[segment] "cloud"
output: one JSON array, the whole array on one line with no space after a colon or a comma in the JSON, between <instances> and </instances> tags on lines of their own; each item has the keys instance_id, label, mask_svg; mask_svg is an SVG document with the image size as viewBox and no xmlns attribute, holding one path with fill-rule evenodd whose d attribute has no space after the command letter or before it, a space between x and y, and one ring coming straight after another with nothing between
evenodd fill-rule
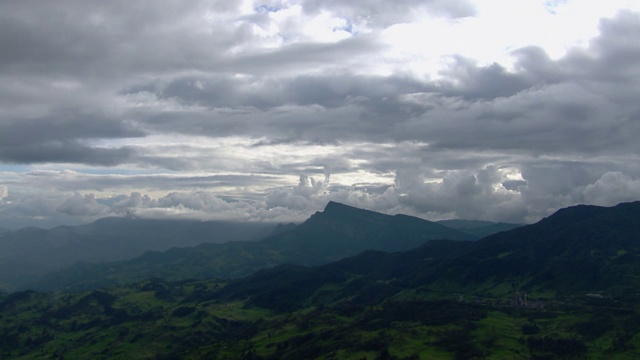
<instances>
[{"instance_id":1,"label":"cloud","mask_svg":"<svg viewBox=\"0 0 640 360\"><path fill-rule=\"evenodd\" d=\"M111 166L129 163L133 154L132 149L124 148L115 148L117 149L85 146L77 142L62 143L58 142L53 142L49 143L27 146L22 146L15 148L2 148L3 157L2 160L12 163L71 163L86 164L102 166Z\"/></svg>"},{"instance_id":2,"label":"cloud","mask_svg":"<svg viewBox=\"0 0 640 360\"><path fill-rule=\"evenodd\" d=\"M136 214L140 216L225 217L248 219L303 219L333 200L390 213L403 212L434 219L453 216L492 220L535 221L558 208L584 202L603 204L637 198L634 185L640 174L640 110L638 104L640 14L615 1L586 5L571 1L549 7L535 0L524 3L460 1L270 1L262 2L194 1L88 2L67 0L0 3L0 172L1 214L5 222L51 224L88 216Z\"/></svg>"},{"instance_id":3,"label":"cloud","mask_svg":"<svg viewBox=\"0 0 640 360\"><path fill-rule=\"evenodd\" d=\"M243 134L250 137L263 135L282 141L306 141L316 143L362 141L422 141L441 148L515 150L534 155L553 152L565 154L577 151L598 152L624 152L638 148L630 137L638 133L636 118L638 114L630 100L637 91L633 88L616 91L624 86L603 75L615 68L617 59L601 55L600 43L608 43L618 35L611 31L606 31L586 49L576 49L563 58L552 60L539 48L524 48L513 53L518 59L514 71L497 64L483 66L459 56L443 74L444 79L432 82L400 75L376 76L359 75L351 72L338 73L322 72L312 75L256 77L227 77L175 79L162 90L157 90L159 98L177 99L185 108L150 117L149 126L158 131L174 131L221 136ZM637 33L640 29L624 28ZM604 130L609 136L600 136Z\"/></svg>"},{"instance_id":4,"label":"cloud","mask_svg":"<svg viewBox=\"0 0 640 360\"><path fill-rule=\"evenodd\" d=\"M90 193L83 195L76 193L73 197L66 199L61 206L57 208L57 210L68 215L81 216L91 216L104 215L108 213L108 207L99 203L94 195Z\"/></svg>"},{"instance_id":5,"label":"cloud","mask_svg":"<svg viewBox=\"0 0 640 360\"><path fill-rule=\"evenodd\" d=\"M447 80L442 80L439 85L441 93L447 96L460 96L467 100L490 100L502 97L509 97L515 95L519 92L532 87L537 84L522 73L509 73L506 68L497 63L482 67L479 67L473 60L454 55L448 67L442 70L441 75Z\"/></svg>"},{"instance_id":6,"label":"cloud","mask_svg":"<svg viewBox=\"0 0 640 360\"><path fill-rule=\"evenodd\" d=\"M310 206L312 208L318 207L316 203L312 202L312 198L316 198L326 192L330 175L327 173L325 176L325 182L317 181L312 177L302 174L299 178L299 184L291 190L285 189L277 190L268 195L265 199L265 204L268 209L279 207L295 210L305 210L309 211Z\"/></svg>"},{"instance_id":7,"label":"cloud","mask_svg":"<svg viewBox=\"0 0 640 360\"><path fill-rule=\"evenodd\" d=\"M247 187L256 186L257 188L270 187L283 180L279 177L267 175L217 174L188 173L178 174L167 173L137 174L90 174L69 170L57 171L51 170L22 173L9 182L17 187L39 189L50 189L55 191L68 192L80 191L85 192L110 192L114 191L121 192L130 189L140 189L170 192L172 190L177 188L190 189L208 189L212 190L236 186L241 187Z\"/></svg>"},{"instance_id":8,"label":"cloud","mask_svg":"<svg viewBox=\"0 0 640 360\"><path fill-rule=\"evenodd\" d=\"M117 202L111 206L111 211L117 214L126 214L130 213L133 209L140 208L147 208L152 207L157 202L148 195L144 195L138 192L134 192L127 196L120 196Z\"/></svg>"},{"instance_id":9,"label":"cloud","mask_svg":"<svg viewBox=\"0 0 640 360\"><path fill-rule=\"evenodd\" d=\"M400 197L400 202L420 214L445 214L451 217L471 219L494 220L500 219L517 222L529 216L528 210L519 191L513 191L504 187L502 183L507 180L506 174L499 168L494 166L489 166L475 171L450 171L440 180L430 180L418 171L406 170L397 174L395 190Z\"/></svg>"},{"instance_id":10,"label":"cloud","mask_svg":"<svg viewBox=\"0 0 640 360\"><path fill-rule=\"evenodd\" d=\"M602 177L592 184L587 185L583 191L585 201L590 204L605 206L612 206L622 202L637 201L640 197L640 180L632 178L620 172L607 172Z\"/></svg>"},{"instance_id":11,"label":"cloud","mask_svg":"<svg viewBox=\"0 0 640 360\"><path fill-rule=\"evenodd\" d=\"M304 11L311 13L315 13L325 10L334 11L341 14L354 22L364 22L373 26L387 26L411 20L412 12L418 10L423 9L428 12L440 14L444 16L454 18L475 15L475 7L468 1L463 0L449 1L433 0L427 1L405 0L390 2L381 0L361 2L345 2L333 0L329 1L311 0L302 2Z\"/></svg>"}]
</instances>

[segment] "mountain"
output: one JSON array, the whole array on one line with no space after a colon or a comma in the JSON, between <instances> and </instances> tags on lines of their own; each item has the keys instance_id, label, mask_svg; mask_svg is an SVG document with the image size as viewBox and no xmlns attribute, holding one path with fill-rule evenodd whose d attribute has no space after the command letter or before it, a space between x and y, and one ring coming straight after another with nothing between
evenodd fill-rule
<instances>
[{"instance_id":1,"label":"mountain","mask_svg":"<svg viewBox=\"0 0 640 360\"><path fill-rule=\"evenodd\" d=\"M471 240L475 238L466 233L429 221L415 217L400 214L391 216L334 202L329 202L323 212L319 212L313 215L306 221L291 231L265 240L270 247L279 248L281 253L292 259L297 259L296 263L313 265L332 261L357 254L366 250L395 251L407 250L421 245L429 240L438 239L463 240Z\"/></svg>"},{"instance_id":2,"label":"mountain","mask_svg":"<svg viewBox=\"0 0 640 360\"><path fill-rule=\"evenodd\" d=\"M640 202L620 204L611 208L582 205L563 209L537 223L490 236L477 243L474 250L464 258L465 266L460 266L461 262L450 264L449 278L460 278L481 282L493 279L494 283L506 279L506 273L524 290L551 288L560 293L567 292L607 292L621 296L636 293L631 290L640 285L638 275L640 271L640 224L637 220L640 215ZM480 267L484 271L476 271Z\"/></svg>"},{"instance_id":3,"label":"mountain","mask_svg":"<svg viewBox=\"0 0 640 360\"><path fill-rule=\"evenodd\" d=\"M394 251L408 250L434 239L471 240L475 238L471 235L433 222L405 215L386 215L333 202L329 202L323 211L315 214L302 224L282 231L258 241L217 244L204 244L191 248L175 248L162 252L149 252L132 260L105 264L78 264L46 276L36 282L31 283L29 287L39 289L82 289L122 284L147 278L156 277L172 281L191 278L204 278L208 277L233 278L249 275L256 270L286 263L302 265L318 265L355 255L367 250Z\"/></svg>"},{"instance_id":4,"label":"mountain","mask_svg":"<svg viewBox=\"0 0 640 360\"><path fill-rule=\"evenodd\" d=\"M133 258L151 250L160 251L175 247L194 246L203 243L216 243L255 239L265 236L273 231L275 225L266 223L242 223L215 221L153 220L126 218L104 218L87 225L75 226L61 226L48 230L30 227L8 232L0 237L0 288L11 290L24 285L49 272L80 262L93 263L107 262Z\"/></svg>"},{"instance_id":5,"label":"mountain","mask_svg":"<svg viewBox=\"0 0 640 360\"><path fill-rule=\"evenodd\" d=\"M465 232L471 235L475 236L479 239L496 233L514 229L523 226L523 224L515 224L509 223L472 220L462 220L457 219L453 220L442 220L436 222L442 225Z\"/></svg>"},{"instance_id":6,"label":"mountain","mask_svg":"<svg viewBox=\"0 0 640 360\"><path fill-rule=\"evenodd\" d=\"M528 292L532 296L547 298L593 295L597 297L617 299L621 301L640 302L640 226L640 202L622 204L609 208L585 205L563 209L537 223L493 235L475 242L431 241L411 251L391 253L369 251L354 257L315 268L283 267L261 271L232 283L222 290L222 296L227 299L248 299L253 305L276 310L292 310L325 302L361 296L372 304L386 297L409 292L431 297L452 296L463 294L493 298ZM364 288L366 296L361 295Z\"/></svg>"},{"instance_id":7,"label":"mountain","mask_svg":"<svg viewBox=\"0 0 640 360\"><path fill-rule=\"evenodd\" d=\"M431 240L412 250L392 252L370 250L338 261L314 266L284 264L235 280L204 279L169 282L155 278L112 289L69 293L40 293L29 290L0 296L0 357L20 359L45 358L171 358L285 359L330 358L351 359L640 359L640 267L639 223L640 202L610 207L578 206L561 210L535 224L496 234L477 241ZM394 218L334 205L314 217L303 228L350 234L357 241L395 225ZM338 220L343 218L371 226L354 229ZM309 247L323 240L318 238L305 239ZM389 246L381 235L376 246ZM276 236L269 241L286 241ZM428 225L416 223L416 229Z\"/></svg>"}]
</instances>

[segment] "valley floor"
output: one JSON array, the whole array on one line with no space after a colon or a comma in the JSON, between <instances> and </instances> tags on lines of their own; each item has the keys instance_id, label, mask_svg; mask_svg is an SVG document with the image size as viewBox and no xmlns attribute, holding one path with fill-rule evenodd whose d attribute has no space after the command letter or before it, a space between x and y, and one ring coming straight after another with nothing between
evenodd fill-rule
<instances>
[{"instance_id":1,"label":"valley floor","mask_svg":"<svg viewBox=\"0 0 640 360\"><path fill-rule=\"evenodd\" d=\"M543 302L529 299L526 308L519 298L492 299L458 295L445 299L392 298L372 305L363 297L355 297L323 306L305 306L289 311L264 309L245 301L225 299L220 290L226 286L224 282L210 280L170 283L157 280L147 280L134 285L106 291L98 290L74 294L40 293L29 291L0 296L0 359L334 359L640 359L640 314L637 305L594 296Z\"/></svg>"}]
</instances>

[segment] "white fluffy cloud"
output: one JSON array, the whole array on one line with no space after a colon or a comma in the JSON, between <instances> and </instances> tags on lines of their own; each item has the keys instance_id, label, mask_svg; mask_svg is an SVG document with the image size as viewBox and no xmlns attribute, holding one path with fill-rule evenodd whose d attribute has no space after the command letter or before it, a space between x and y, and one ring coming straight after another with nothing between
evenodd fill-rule
<instances>
[{"instance_id":1,"label":"white fluffy cloud","mask_svg":"<svg viewBox=\"0 0 640 360\"><path fill-rule=\"evenodd\" d=\"M583 191L585 200L587 203L604 206L611 206L622 202L637 201L640 197L640 179L634 179L620 172L607 172L599 179L595 183L587 185Z\"/></svg>"},{"instance_id":2,"label":"white fluffy cloud","mask_svg":"<svg viewBox=\"0 0 640 360\"><path fill-rule=\"evenodd\" d=\"M66 199L58 209L56 210L69 215L90 217L95 216L108 214L108 207L99 203L94 195L90 193L83 195L76 193L73 197Z\"/></svg>"}]
</instances>

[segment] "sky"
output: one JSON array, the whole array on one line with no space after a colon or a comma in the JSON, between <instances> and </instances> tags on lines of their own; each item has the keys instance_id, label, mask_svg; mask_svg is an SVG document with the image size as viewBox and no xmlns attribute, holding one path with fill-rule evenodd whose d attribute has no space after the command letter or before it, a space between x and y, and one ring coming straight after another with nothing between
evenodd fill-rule
<instances>
[{"instance_id":1,"label":"sky","mask_svg":"<svg viewBox=\"0 0 640 360\"><path fill-rule=\"evenodd\" d=\"M640 198L640 0L367 0L350 2L331 0L192 0L87 1L83 0L0 1L0 227L75 225L108 216L286 222L301 222L331 200L389 214L403 213L433 220L457 218L526 223L534 222L564 207L581 204L609 206Z\"/></svg>"}]
</instances>

